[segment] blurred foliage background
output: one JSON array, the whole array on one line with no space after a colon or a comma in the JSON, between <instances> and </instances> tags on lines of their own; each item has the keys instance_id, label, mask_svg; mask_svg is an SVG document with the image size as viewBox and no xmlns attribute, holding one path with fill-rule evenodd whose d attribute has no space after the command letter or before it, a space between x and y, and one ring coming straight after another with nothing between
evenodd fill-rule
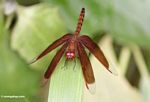
<instances>
[{"instance_id":1,"label":"blurred foliage background","mask_svg":"<svg viewBox=\"0 0 150 102\"><path fill-rule=\"evenodd\" d=\"M101 102L150 102L150 47L150 15L148 12L150 9L150 0L15 0L0 0L0 81L0 102L51 102ZM79 62L76 67L76 71L72 71L72 66L68 69L64 71L60 68L63 64L63 60L59 64L51 79L50 85L44 86L46 87L41 86L43 74L54 55L56 50L33 65L29 65L29 62L55 40L68 32L74 32L79 14L82 7L85 7L86 11L86 15L81 34L85 34L93 38L101 47L108 59L112 67L116 68L118 72L118 76L114 76L107 72L99 62L92 56L90 56L96 79L96 93L92 96L85 87ZM7 96L26 96L23 98L4 98L5 94Z\"/></svg>"}]
</instances>

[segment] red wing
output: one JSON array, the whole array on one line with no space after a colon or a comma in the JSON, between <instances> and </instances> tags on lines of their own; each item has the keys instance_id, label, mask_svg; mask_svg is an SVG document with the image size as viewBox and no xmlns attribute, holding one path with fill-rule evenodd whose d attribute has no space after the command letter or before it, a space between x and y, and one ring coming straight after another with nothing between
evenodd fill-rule
<instances>
[{"instance_id":1,"label":"red wing","mask_svg":"<svg viewBox=\"0 0 150 102\"><path fill-rule=\"evenodd\" d=\"M103 64L108 71L112 73L109 69L109 64L102 51L96 43L95 42L94 43L92 39L85 35L79 37L79 41L85 45L83 46L86 46L89 51Z\"/></svg>"},{"instance_id":2,"label":"red wing","mask_svg":"<svg viewBox=\"0 0 150 102\"><path fill-rule=\"evenodd\" d=\"M94 85L95 81L95 80L92 68L90 61L85 51L83 46L81 46L83 45L79 43L81 42L78 42L77 47L79 58L79 59L81 63L83 73L85 81L86 81L87 88L91 91L89 92L95 93L93 91L95 90L91 90L91 87L89 86ZM92 89L94 89L93 87Z\"/></svg>"},{"instance_id":3,"label":"red wing","mask_svg":"<svg viewBox=\"0 0 150 102\"><path fill-rule=\"evenodd\" d=\"M40 55L31 62L32 63L36 62L38 60L43 57L54 49L62 44L72 37L72 34L67 34L63 36L54 42L45 49Z\"/></svg>"},{"instance_id":4,"label":"red wing","mask_svg":"<svg viewBox=\"0 0 150 102\"><path fill-rule=\"evenodd\" d=\"M52 60L49 66L44 75L45 80L46 79L50 78L52 74L60 60L64 53L66 49L68 44L67 43L63 45L59 51L58 49L58 51Z\"/></svg>"}]
</instances>

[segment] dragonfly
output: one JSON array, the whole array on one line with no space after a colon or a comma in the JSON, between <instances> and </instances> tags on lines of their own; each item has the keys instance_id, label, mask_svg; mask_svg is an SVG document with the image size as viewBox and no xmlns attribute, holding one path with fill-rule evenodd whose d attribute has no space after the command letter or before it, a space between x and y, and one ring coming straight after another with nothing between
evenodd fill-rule
<instances>
[{"instance_id":1,"label":"dragonfly","mask_svg":"<svg viewBox=\"0 0 150 102\"><path fill-rule=\"evenodd\" d=\"M96 85L95 84L95 79L91 63L87 54L85 50L86 47L89 51L91 53L97 58L99 62L101 62L106 69L111 73L113 73L109 67L109 64L101 49L100 48L89 36L85 35L80 35L81 28L84 20L85 12L85 8L82 8L79 16L77 26L75 31L73 34L69 33L66 34L55 41L46 48L39 56L34 59L32 63L36 62L37 61L49 53L56 48L60 46L62 47L56 52L56 53L46 71L44 75L45 80L46 79L49 79L53 73L56 68L57 64L58 64L62 57L63 56L65 56L66 61L72 61L76 59L77 57L80 61L84 78L87 89L94 89L89 87Z\"/></svg>"}]
</instances>

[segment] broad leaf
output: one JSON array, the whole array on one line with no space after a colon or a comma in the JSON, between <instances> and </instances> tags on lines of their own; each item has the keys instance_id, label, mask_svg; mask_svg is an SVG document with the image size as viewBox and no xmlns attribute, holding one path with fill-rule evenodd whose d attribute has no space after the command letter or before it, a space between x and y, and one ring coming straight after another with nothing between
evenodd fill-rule
<instances>
[{"instance_id":1,"label":"broad leaf","mask_svg":"<svg viewBox=\"0 0 150 102\"><path fill-rule=\"evenodd\" d=\"M37 5L25 8L23 7L19 7L17 8L17 12L18 18L17 23L13 31L11 41L12 48L16 50L27 62L29 62L34 58L38 56L44 49L48 47L51 43L59 38L65 34L68 33L65 28L65 26L63 20L59 14L58 12L58 8L55 7L51 5L43 4L39 4L41 5ZM60 60L60 64L59 62L50 79L49 99L48 97L49 102L78 102L81 100L82 90L82 86L83 82L82 77L82 73L80 68L80 64L76 63L78 66L77 65L74 72L72 64L67 66L69 67L65 70L61 69L62 66L63 68L63 61L65 60ZM33 68L42 72L42 77L43 77L46 70L53 57L54 53L60 48L57 48L57 49L53 51L48 55L39 60L34 64L33 63Z\"/></svg>"},{"instance_id":2,"label":"broad leaf","mask_svg":"<svg viewBox=\"0 0 150 102\"><path fill-rule=\"evenodd\" d=\"M39 77L37 72L30 69L29 65L26 63L24 61L19 55L10 48L10 35L8 31L4 28L4 20L1 8L0 10L0 81L1 79L0 86L0 101L3 102L8 102L9 98L10 99L9 96L11 97L15 96L17 97L21 97L23 98L18 98L18 101L24 102L28 102L31 101L38 91L39 85ZM12 102L16 102L16 98L12 98ZM36 97L35 100L39 98L37 97ZM6 98L7 96L8 98Z\"/></svg>"}]
</instances>

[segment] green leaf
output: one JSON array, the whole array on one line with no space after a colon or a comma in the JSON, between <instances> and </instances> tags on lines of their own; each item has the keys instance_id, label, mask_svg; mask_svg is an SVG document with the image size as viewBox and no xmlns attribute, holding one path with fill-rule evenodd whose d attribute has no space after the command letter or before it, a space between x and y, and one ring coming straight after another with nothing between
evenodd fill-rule
<instances>
[{"instance_id":1,"label":"green leaf","mask_svg":"<svg viewBox=\"0 0 150 102\"><path fill-rule=\"evenodd\" d=\"M40 54L47 46L57 39L62 36L66 33L65 27L63 23L58 14L58 10L56 7L44 4L40 4L40 5L33 6L24 8L25 7L18 7L17 12L18 16L18 20L16 25L12 33L13 37L12 35L11 42L12 40L11 46L20 53L21 56L28 62L29 62L34 58ZM51 57L47 57L45 58L41 61L38 62L41 62L36 64L35 63L34 68L38 70L43 70L43 67L45 70L45 68L49 62L52 56ZM51 55L53 55L52 53ZM43 63L45 64L42 64Z\"/></svg>"},{"instance_id":2,"label":"green leaf","mask_svg":"<svg viewBox=\"0 0 150 102\"><path fill-rule=\"evenodd\" d=\"M142 1L138 0L111 0L87 0L89 1L83 0L75 0L77 1L71 0L44 0L59 6L61 12L66 23L66 26L72 31L74 31L76 26L77 21L77 17L79 16L80 11L82 7L85 7L86 11L85 21L83 26L82 33L88 35L93 36L94 33L98 33L101 34L100 31L104 31L107 32L113 36L120 43L128 44L132 43L136 43L143 46L148 47L150 42L150 28L149 30L150 22L149 24L150 14L146 12L150 10L149 4L150 6L150 4L149 0Z\"/></svg>"},{"instance_id":3,"label":"green leaf","mask_svg":"<svg viewBox=\"0 0 150 102\"><path fill-rule=\"evenodd\" d=\"M38 91L37 89L39 88L39 80L38 73L30 69L29 65L23 61L24 60L10 48L10 35L6 28L5 30L4 23L4 19L3 14L1 8L0 10L0 50L0 78L1 82L0 87L0 101L3 102L9 102L10 98L6 98L2 96L19 96L23 96L23 98L17 98L19 99L12 98L11 102L16 102L17 100L23 102L29 102L35 95Z\"/></svg>"},{"instance_id":4,"label":"green leaf","mask_svg":"<svg viewBox=\"0 0 150 102\"><path fill-rule=\"evenodd\" d=\"M79 62L77 62L75 68L73 68L75 63L73 62L69 62L68 61L69 65L65 65L65 66L66 67L62 68L64 63L62 60L63 63L60 63L57 67L57 68L52 77L50 83L49 93L48 102L81 102L82 95L83 91L83 81L84 81L82 76L82 72Z\"/></svg>"},{"instance_id":5,"label":"green leaf","mask_svg":"<svg viewBox=\"0 0 150 102\"><path fill-rule=\"evenodd\" d=\"M51 5L44 4L40 4L38 5L37 5L25 8L23 7L18 7L17 11L18 19L17 23L13 31L11 40L13 49L14 49L28 62L38 55L49 45L54 41L62 36L67 33L63 20L59 14L58 12L58 8L55 7ZM53 74L51 78L50 85L48 102L79 102L81 101L83 81L82 78L82 74L81 69L78 62L74 72L72 65L68 65L68 69L64 70L60 68L63 67L64 61L63 59L62 59ZM33 68L42 72L42 78L44 74L43 71L45 71L48 65L53 57L55 51L53 51L53 52L37 62L37 63L33 64Z\"/></svg>"}]
</instances>

